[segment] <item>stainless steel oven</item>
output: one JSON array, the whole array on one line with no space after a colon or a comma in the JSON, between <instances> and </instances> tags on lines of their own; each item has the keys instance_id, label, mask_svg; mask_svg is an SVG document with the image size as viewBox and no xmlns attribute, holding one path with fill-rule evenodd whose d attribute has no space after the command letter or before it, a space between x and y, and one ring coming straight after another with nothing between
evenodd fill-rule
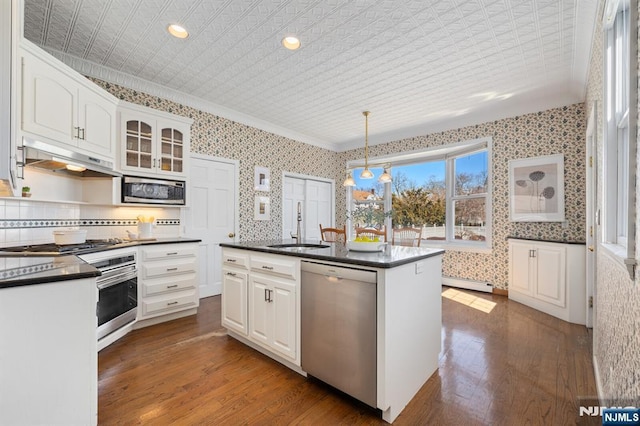
<instances>
[{"instance_id":1,"label":"stainless steel oven","mask_svg":"<svg viewBox=\"0 0 640 426\"><path fill-rule=\"evenodd\" d=\"M121 199L121 203L128 203L157 204L164 205L185 205L185 182L181 181L127 176L122 176Z\"/></svg>"},{"instance_id":2,"label":"stainless steel oven","mask_svg":"<svg viewBox=\"0 0 640 426\"><path fill-rule=\"evenodd\" d=\"M128 324L136 320L138 300L136 250L117 249L79 256L84 260L101 271L102 275L97 280L99 295L97 306L97 315L98 319L97 338L99 340Z\"/></svg>"}]
</instances>

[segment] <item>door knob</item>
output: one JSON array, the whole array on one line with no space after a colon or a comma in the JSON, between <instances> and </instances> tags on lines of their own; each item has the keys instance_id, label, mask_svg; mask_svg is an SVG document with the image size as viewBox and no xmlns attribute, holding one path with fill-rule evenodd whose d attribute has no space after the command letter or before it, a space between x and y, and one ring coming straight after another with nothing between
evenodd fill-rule
<instances>
[{"instance_id":1,"label":"door knob","mask_svg":"<svg viewBox=\"0 0 640 426\"><path fill-rule=\"evenodd\" d=\"M228 234L229 239L230 238L234 238L235 237L235 233L231 232Z\"/></svg>"}]
</instances>

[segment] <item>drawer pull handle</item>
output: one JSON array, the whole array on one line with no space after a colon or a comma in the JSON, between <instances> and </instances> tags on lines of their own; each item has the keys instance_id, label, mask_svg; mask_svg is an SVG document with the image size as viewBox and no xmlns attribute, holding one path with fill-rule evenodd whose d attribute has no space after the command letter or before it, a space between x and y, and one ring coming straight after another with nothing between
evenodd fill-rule
<instances>
[{"instance_id":1,"label":"drawer pull handle","mask_svg":"<svg viewBox=\"0 0 640 426\"><path fill-rule=\"evenodd\" d=\"M227 272L226 275L233 276L235 277L236 275L236 273L231 272Z\"/></svg>"},{"instance_id":2,"label":"drawer pull handle","mask_svg":"<svg viewBox=\"0 0 640 426\"><path fill-rule=\"evenodd\" d=\"M176 255L179 253L177 252L169 252L165 254L168 256L171 255Z\"/></svg>"},{"instance_id":3,"label":"drawer pull handle","mask_svg":"<svg viewBox=\"0 0 640 426\"><path fill-rule=\"evenodd\" d=\"M174 301L173 302L169 302L168 301L167 306L175 305L178 304L178 301Z\"/></svg>"},{"instance_id":4,"label":"drawer pull handle","mask_svg":"<svg viewBox=\"0 0 640 426\"><path fill-rule=\"evenodd\" d=\"M177 288L178 286L176 283L175 285L171 285L167 286L167 289L173 288Z\"/></svg>"},{"instance_id":5,"label":"drawer pull handle","mask_svg":"<svg viewBox=\"0 0 640 426\"><path fill-rule=\"evenodd\" d=\"M227 259L227 262L234 263L238 260L235 259Z\"/></svg>"},{"instance_id":6,"label":"drawer pull handle","mask_svg":"<svg viewBox=\"0 0 640 426\"><path fill-rule=\"evenodd\" d=\"M262 269L270 270L273 270L274 268L269 266L264 265L263 264Z\"/></svg>"},{"instance_id":7,"label":"drawer pull handle","mask_svg":"<svg viewBox=\"0 0 640 426\"><path fill-rule=\"evenodd\" d=\"M168 268L165 270L170 271L176 271L179 269L176 267L172 268Z\"/></svg>"}]
</instances>

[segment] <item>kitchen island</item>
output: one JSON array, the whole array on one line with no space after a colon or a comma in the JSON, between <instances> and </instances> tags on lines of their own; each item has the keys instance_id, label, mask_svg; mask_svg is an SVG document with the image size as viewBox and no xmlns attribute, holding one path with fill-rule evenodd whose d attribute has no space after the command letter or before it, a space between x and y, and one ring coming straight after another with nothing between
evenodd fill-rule
<instances>
[{"instance_id":1,"label":"kitchen island","mask_svg":"<svg viewBox=\"0 0 640 426\"><path fill-rule=\"evenodd\" d=\"M301 374L307 375L301 343L306 339L314 339L314 333L305 333L301 326L302 307L309 309L309 303L301 304L301 294L305 292L306 284L301 271L303 265L310 264L375 273L375 344L375 385L374 402L369 404L381 410L383 419L389 423L393 422L421 387L436 370L441 346L441 261L444 251L439 249L390 246L379 252L352 252L340 243L323 243L306 247L298 245L282 247L294 241L256 241L223 244L223 266L222 323L228 330L229 335L269 356ZM333 383L329 383L348 393L350 392Z\"/></svg>"}]
</instances>

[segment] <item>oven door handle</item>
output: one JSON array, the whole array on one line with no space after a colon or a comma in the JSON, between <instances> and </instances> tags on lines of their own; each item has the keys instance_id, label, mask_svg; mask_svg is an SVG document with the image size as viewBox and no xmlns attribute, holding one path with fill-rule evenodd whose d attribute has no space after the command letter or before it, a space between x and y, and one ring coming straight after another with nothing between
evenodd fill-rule
<instances>
[{"instance_id":1,"label":"oven door handle","mask_svg":"<svg viewBox=\"0 0 640 426\"><path fill-rule=\"evenodd\" d=\"M122 273L114 274L110 276L105 277L105 279L99 279L97 286L98 290L102 290L137 277L137 271L136 269Z\"/></svg>"}]
</instances>

